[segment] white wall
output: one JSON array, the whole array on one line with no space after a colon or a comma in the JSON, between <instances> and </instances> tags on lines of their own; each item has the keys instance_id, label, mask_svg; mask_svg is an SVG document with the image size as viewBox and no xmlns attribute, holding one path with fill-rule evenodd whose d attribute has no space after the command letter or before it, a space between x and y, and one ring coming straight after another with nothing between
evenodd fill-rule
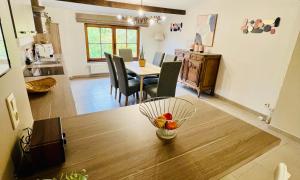
<instances>
[{"instance_id":1,"label":"white wall","mask_svg":"<svg viewBox=\"0 0 300 180\"><path fill-rule=\"evenodd\" d=\"M57 6L51 3L44 3L46 10L52 18L53 22L59 23L60 32L62 48L63 55L68 73L69 76L89 75L89 63L87 63L85 39L84 24L82 23L77 23L75 19L75 13L80 11L74 10L70 8L65 8ZM159 42L155 41L153 37L158 28L158 25L148 28L141 28L140 34L141 42L144 46L145 53L146 58L152 60L154 53L159 47ZM108 72L107 64L105 62L98 63L96 64L101 64L99 68L104 69L103 73ZM84 11L86 13L92 13L88 12Z\"/></svg>"},{"instance_id":2,"label":"white wall","mask_svg":"<svg viewBox=\"0 0 300 180\"><path fill-rule=\"evenodd\" d=\"M18 137L19 131L24 128L32 125L33 120L27 94L25 87L24 79L21 67L21 50L17 45L17 41L14 37L13 29L8 7L7 0L0 0L0 16L4 32L5 38L7 44L9 57L11 62L12 68L7 74L0 78L0 140L0 179L4 179L6 180L13 179L13 169L12 162L10 156L14 145ZM17 105L19 112L19 116L21 121L18 129L14 131L12 127L10 119L5 100L8 95L13 92L15 94Z\"/></svg>"},{"instance_id":3,"label":"white wall","mask_svg":"<svg viewBox=\"0 0 300 180\"><path fill-rule=\"evenodd\" d=\"M285 79L279 98L271 123L271 125L279 129L289 133L300 138L300 113L299 109L300 105L300 32L299 34L297 44L294 51Z\"/></svg>"},{"instance_id":4,"label":"white wall","mask_svg":"<svg viewBox=\"0 0 300 180\"><path fill-rule=\"evenodd\" d=\"M276 103L280 90L290 59L297 36L297 25L300 21L297 17L300 7L300 1L296 0L257 0L247 1L225 0L201 0L194 4L191 4L191 8L187 12L187 16L174 16L168 19L164 29L166 33L166 39L160 47L169 53L174 53L174 49L179 48L188 49L196 33L196 15L218 13L218 19L214 47L207 49L211 52L223 54L216 87L216 93L238 103L261 113L267 114L268 113L264 106L265 103L269 103L274 107ZM240 28L245 18L276 18L277 16L282 18L281 24L274 36L267 33L246 35L241 32ZM182 32L169 32L169 23L178 23L183 22L184 27Z\"/></svg>"}]
</instances>

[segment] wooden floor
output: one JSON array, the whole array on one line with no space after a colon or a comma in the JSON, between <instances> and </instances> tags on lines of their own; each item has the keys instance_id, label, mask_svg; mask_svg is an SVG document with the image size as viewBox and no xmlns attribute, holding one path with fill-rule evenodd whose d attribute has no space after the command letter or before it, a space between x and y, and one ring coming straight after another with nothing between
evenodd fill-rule
<instances>
[{"instance_id":1,"label":"wooden floor","mask_svg":"<svg viewBox=\"0 0 300 180\"><path fill-rule=\"evenodd\" d=\"M197 108L197 112L193 118L185 123L178 131L178 135L174 141L170 142L164 142L158 139L155 134L155 129L148 120L139 113L137 105L114 110L84 115L73 118L63 119L63 126L67 135L68 143L66 147L66 162L62 167L43 172L35 177L50 178L66 171L72 171L76 170L87 169L90 179L192 179L209 179L222 177L252 160L279 144L280 139L240 120L197 99L190 97L186 97L194 102Z\"/></svg>"}]
</instances>

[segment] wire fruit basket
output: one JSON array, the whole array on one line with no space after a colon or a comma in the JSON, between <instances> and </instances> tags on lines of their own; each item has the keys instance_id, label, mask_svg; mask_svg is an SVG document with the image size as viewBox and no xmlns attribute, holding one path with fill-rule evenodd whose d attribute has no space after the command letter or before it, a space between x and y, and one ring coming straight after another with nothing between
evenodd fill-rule
<instances>
[{"instance_id":1,"label":"wire fruit basket","mask_svg":"<svg viewBox=\"0 0 300 180\"><path fill-rule=\"evenodd\" d=\"M175 138L177 134L176 130L187 120L191 118L196 111L194 104L187 100L181 98L173 97L158 97L147 100L140 104L139 109L142 114L148 118L152 125L158 128L156 132L157 136L163 139L171 139Z\"/></svg>"}]
</instances>

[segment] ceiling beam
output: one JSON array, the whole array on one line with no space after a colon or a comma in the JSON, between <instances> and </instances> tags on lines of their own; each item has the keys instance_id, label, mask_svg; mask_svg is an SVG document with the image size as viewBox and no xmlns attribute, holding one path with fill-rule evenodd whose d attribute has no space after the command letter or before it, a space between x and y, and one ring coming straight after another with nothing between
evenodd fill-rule
<instances>
[{"instance_id":1,"label":"ceiling beam","mask_svg":"<svg viewBox=\"0 0 300 180\"><path fill-rule=\"evenodd\" d=\"M103 0L57 0L60 1L69 2L85 4L92 5L107 7L124 9L135 10L139 10L141 6L140 4L134 4L119 2ZM143 5L143 10L149 12L153 12L171 14L186 15L186 11L184 10L167 8L151 6Z\"/></svg>"}]
</instances>

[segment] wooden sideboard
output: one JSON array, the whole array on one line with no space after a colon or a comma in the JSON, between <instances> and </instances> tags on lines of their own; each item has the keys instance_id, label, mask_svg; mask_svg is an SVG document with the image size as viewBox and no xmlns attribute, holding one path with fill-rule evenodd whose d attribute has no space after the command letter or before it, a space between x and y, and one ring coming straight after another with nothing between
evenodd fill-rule
<instances>
[{"instance_id":1,"label":"wooden sideboard","mask_svg":"<svg viewBox=\"0 0 300 180\"><path fill-rule=\"evenodd\" d=\"M204 53L192 52L185 50L184 50L179 49L175 50L175 55L179 58L177 59L183 61L179 77L179 81L185 85L198 91L198 96L200 96L200 93L205 91L209 91L210 95L214 95L215 86L221 57L221 55L217 54L210 54Z\"/></svg>"}]
</instances>

